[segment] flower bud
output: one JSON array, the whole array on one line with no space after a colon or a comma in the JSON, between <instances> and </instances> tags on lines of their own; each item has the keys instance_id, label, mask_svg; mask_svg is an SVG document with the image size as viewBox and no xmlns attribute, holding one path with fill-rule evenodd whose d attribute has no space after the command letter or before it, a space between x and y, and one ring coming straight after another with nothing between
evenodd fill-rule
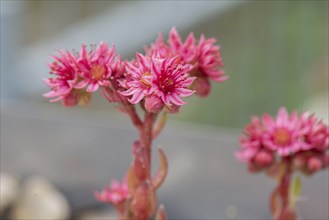
<instances>
[{"instance_id":1,"label":"flower bud","mask_svg":"<svg viewBox=\"0 0 329 220\"><path fill-rule=\"evenodd\" d=\"M255 163L260 166L266 166L270 165L273 161L274 157L273 156L270 152L265 151L261 151L257 153L254 160L255 160Z\"/></svg>"},{"instance_id":2,"label":"flower bud","mask_svg":"<svg viewBox=\"0 0 329 220\"><path fill-rule=\"evenodd\" d=\"M205 77L198 77L193 83L192 88L196 91L196 95L200 96L201 97L206 97L210 94L211 90L211 85L209 79Z\"/></svg>"},{"instance_id":3,"label":"flower bud","mask_svg":"<svg viewBox=\"0 0 329 220\"><path fill-rule=\"evenodd\" d=\"M302 155L298 155L293 159L293 163L292 164L294 169L299 170L303 169L304 168L306 164L305 165L306 160L305 162L305 157Z\"/></svg>"},{"instance_id":4,"label":"flower bud","mask_svg":"<svg viewBox=\"0 0 329 220\"><path fill-rule=\"evenodd\" d=\"M308 168L311 172L315 172L321 169L322 167L322 162L319 158L315 157L311 157L308 161L307 163L308 167Z\"/></svg>"},{"instance_id":5,"label":"flower bud","mask_svg":"<svg viewBox=\"0 0 329 220\"><path fill-rule=\"evenodd\" d=\"M63 105L66 107L70 107L74 106L78 104L78 94L72 92L66 96L62 101Z\"/></svg>"},{"instance_id":6,"label":"flower bud","mask_svg":"<svg viewBox=\"0 0 329 220\"><path fill-rule=\"evenodd\" d=\"M157 113L161 111L163 109L164 105L164 104L161 98L155 95L150 95L145 98L145 109L149 112L153 113Z\"/></svg>"},{"instance_id":7,"label":"flower bud","mask_svg":"<svg viewBox=\"0 0 329 220\"><path fill-rule=\"evenodd\" d=\"M165 106L167 107L167 111L169 111L171 113L178 113L180 108L180 106L172 104L171 106Z\"/></svg>"}]
</instances>

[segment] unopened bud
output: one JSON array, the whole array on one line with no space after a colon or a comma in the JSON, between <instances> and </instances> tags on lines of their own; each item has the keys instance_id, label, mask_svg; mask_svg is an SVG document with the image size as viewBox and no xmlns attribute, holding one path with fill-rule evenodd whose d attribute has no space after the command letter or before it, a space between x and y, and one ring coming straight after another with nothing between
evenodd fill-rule
<instances>
[{"instance_id":1,"label":"unopened bud","mask_svg":"<svg viewBox=\"0 0 329 220\"><path fill-rule=\"evenodd\" d=\"M265 151L262 151L258 152L254 159L256 164L262 166L266 166L270 165L273 161L274 159L273 155L269 152Z\"/></svg>"},{"instance_id":2,"label":"unopened bud","mask_svg":"<svg viewBox=\"0 0 329 220\"><path fill-rule=\"evenodd\" d=\"M172 104L171 106L166 106L168 111L171 113L175 113L179 112L180 106Z\"/></svg>"},{"instance_id":3,"label":"unopened bud","mask_svg":"<svg viewBox=\"0 0 329 220\"><path fill-rule=\"evenodd\" d=\"M161 98L155 95L150 95L145 98L145 109L149 112L153 113L157 113L161 111L163 109L164 105L164 104Z\"/></svg>"},{"instance_id":4,"label":"unopened bud","mask_svg":"<svg viewBox=\"0 0 329 220\"><path fill-rule=\"evenodd\" d=\"M201 97L206 97L210 94L211 90L211 85L209 79L205 77L199 77L193 82L192 89L194 89L196 91L196 95L200 96Z\"/></svg>"},{"instance_id":5,"label":"unopened bud","mask_svg":"<svg viewBox=\"0 0 329 220\"><path fill-rule=\"evenodd\" d=\"M78 104L78 95L79 94L72 92L66 96L62 101L63 105L66 107L70 107L74 106Z\"/></svg>"},{"instance_id":6,"label":"unopened bud","mask_svg":"<svg viewBox=\"0 0 329 220\"><path fill-rule=\"evenodd\" d=\"M320 170L322 166L322 162L319 158L315 157L311 157L308 161L308 169L313 172Z\"/></svg>"}]
</instances>

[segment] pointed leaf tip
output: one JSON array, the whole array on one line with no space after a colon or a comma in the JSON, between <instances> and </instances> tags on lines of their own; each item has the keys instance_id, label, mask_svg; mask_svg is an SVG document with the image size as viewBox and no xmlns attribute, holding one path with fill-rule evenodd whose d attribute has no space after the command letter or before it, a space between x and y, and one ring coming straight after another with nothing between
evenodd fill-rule
<instances>
[{"instance_id":1,"label":"pointed leaf tip","mask_svg":"<svg viewBox=\"0 0 329 220\"><path fill-rule=\"evenodd\" d=\"M158 148L158 153L160 164L160 166L157 172L155 177L153 179L153 185L155 190L159 188L161 186L165 179L167 175L168 169L168 162L166 157L162 149L160 148Z\"/></svg>"}]
</instances>

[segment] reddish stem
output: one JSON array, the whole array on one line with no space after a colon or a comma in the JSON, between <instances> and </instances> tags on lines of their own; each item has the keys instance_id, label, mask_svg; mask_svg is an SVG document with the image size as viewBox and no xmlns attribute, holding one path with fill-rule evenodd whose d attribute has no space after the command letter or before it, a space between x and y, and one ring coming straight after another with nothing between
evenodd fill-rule
<instances>
[{"instance_id":1,"label":"reddish stem","mask_svg":"<svg viewBox=\"0 0 329 220\"><path fill-rule=\"evenodd\" d=\"M145 115L142 133L140 138L141 146L145 148L147 153L147 159L150 171L149 173L151 173L151 158L152 148L151 150L152 144L152 139L153 141L152 134L154 122L156 118L157 114L146 112Z\"/></svg>"},{"instance_id":2,"label":"reddish stem","mask_svg":"<svg viewBox=\"0 0 329 220\"><path fill-rule=\"evenodd\" d=\"M278 186L273 192L271 196L270 201L273 219L282 220L294 220L296 219L295 210L293 210L291 206L290 208L289 193L290 185L292 173L291 166L291 162L290 158L287 158L285 162L285 173L284 173L279 181L279 185Z\"/></svg>"},{"instance_id":3,"label":"reddish stem","mask_svg":"<svg viewBox=\"0 0 329 220\"><path fill-rule=\"evenodd\" d=\"M134 125L138 130L140 134L141 135L143 131L143 124L134 107L135 106L133 106L129 104L124 104L124 108L125 108L130 117L132 122Z\"/></svg>"}]
</instances>

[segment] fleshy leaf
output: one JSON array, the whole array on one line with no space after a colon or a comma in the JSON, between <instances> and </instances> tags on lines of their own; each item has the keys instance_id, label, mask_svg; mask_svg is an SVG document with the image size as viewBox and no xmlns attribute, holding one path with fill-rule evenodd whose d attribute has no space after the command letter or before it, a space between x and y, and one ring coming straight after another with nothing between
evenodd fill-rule
<instances>
[{"instance_id":1,"label":"fleshy leaf","mask_svg":"<svg viewBox=\"0 0 329 220\"><path fill-rule=\"evenodd\" d=\"M132 164L127 173L127 183L130 194L133 195L137 188L140 183L140 182L135 173L134 167L133 164Z\"/></svg>"},{"instance_id":2,"label":"fleshy leaf","mask_svg":"<svg viewBox=\"0 0 329 220\"><path fill-rule=\"evenodd\" d=\"M158 209L155 217L155 220L167 220L167 217L164 206L165 205L161 204Z\"/></svg>"},{"instance_id":3,"label":"fleshy leaf","mask_svg":"<svg viewBox=\"0 0 329 220\"><path fill-rule=\"evenodd\" d=\"M159 188L161 186L165 179L167 175L168 169L168 162L166 157L162 149L160 148L158 149L158 153L160 164L160 166L157 172L155 177L154 177L152 182L155 190Z\"/></svg>"},{"instance_id":4,"label":"fleshy leaf","mask_svg":"<svg viewBox=\"0 0 329 220\"><path fill-rule=\"evenodd\" d=\"M276 217L280 212L280 199L279 190L277 187L272 193L270 199L270 206L273 220L274 219L276 219Z\"/></svg>"}]
</instances>

